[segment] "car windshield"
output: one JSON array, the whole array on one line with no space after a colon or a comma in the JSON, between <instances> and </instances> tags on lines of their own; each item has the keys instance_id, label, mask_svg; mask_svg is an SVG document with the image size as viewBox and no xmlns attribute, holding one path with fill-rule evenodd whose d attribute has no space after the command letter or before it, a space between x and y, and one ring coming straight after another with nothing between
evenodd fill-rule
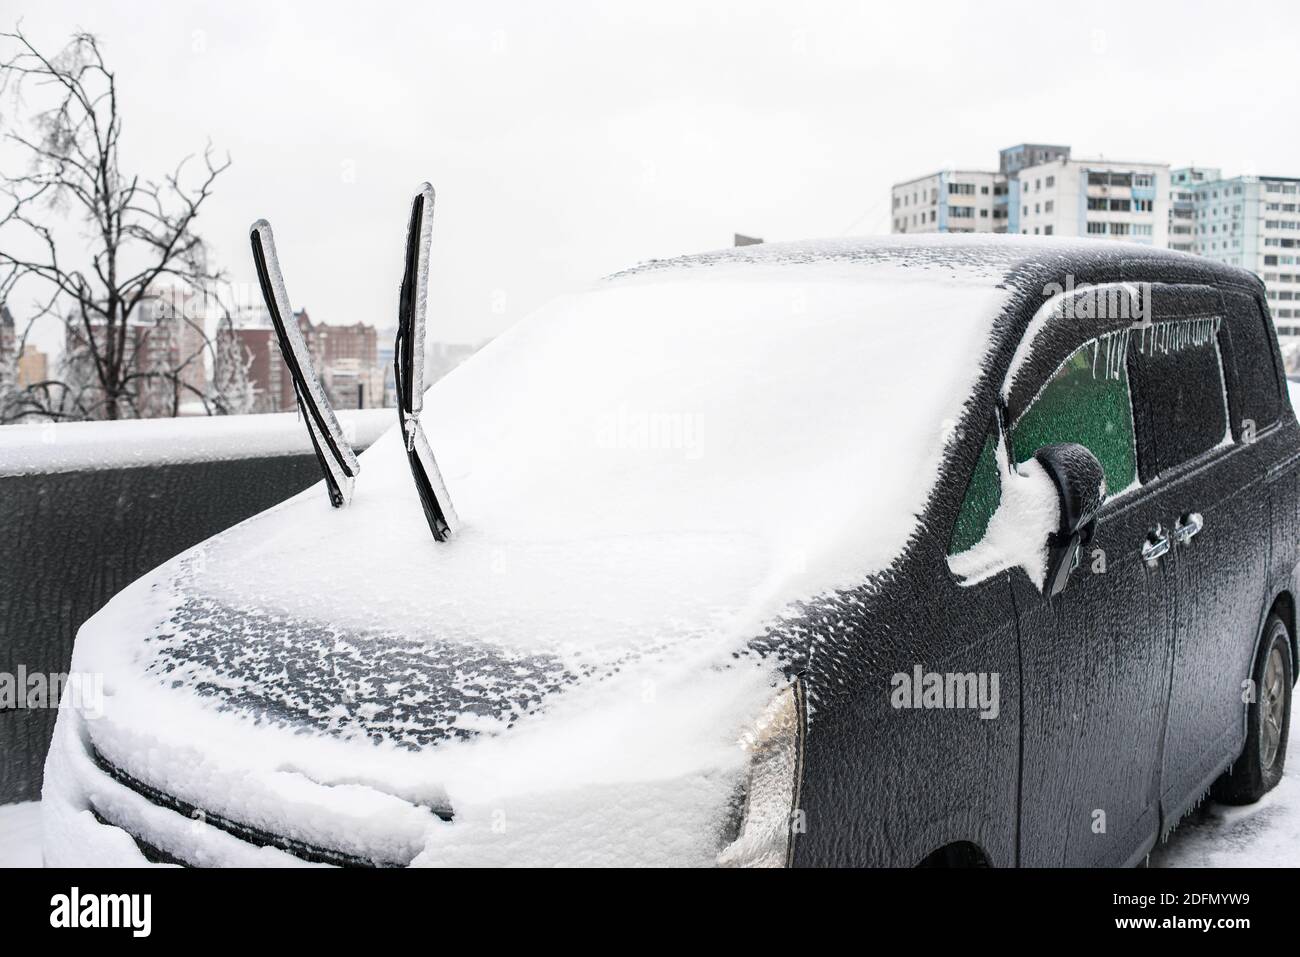
<instances>
[{"instance_id":1,"label":"car windshield","mask_svg":"<svg viewBox=\"0 0 1300 957\"><path fill-rule=\"evenodd\" d=\"M264 610L361 630L375 627L438 640L490 641L513 650L640 646L721 631L746 634L790 601L856 583L887 565L903 548L936 478L945 443L988 353L991 325L1007 294L992 277L982 282L916 269L806 264L666 269L604 281L588 291L561 298L524 320L427 392L423 422L465 528L445 546L429 536L395 430L363 455L364 477L349 508L331 513L323 496L306 494L209 542L195 573L177 584L233 607L254 601Z\"/></svg>"}]
</instances>

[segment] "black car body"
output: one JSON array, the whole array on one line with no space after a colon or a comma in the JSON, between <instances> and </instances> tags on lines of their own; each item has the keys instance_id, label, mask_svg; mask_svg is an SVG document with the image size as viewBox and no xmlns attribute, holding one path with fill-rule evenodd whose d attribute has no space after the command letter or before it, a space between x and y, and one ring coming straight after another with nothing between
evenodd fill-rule
<instances>
[{"instance_id":1,"label":"black car body","mask_svg":"<svg viewBox=\"0 0 1300 957\"><path fill-rule=\"evenodd\" d=\"M957 413L935 427L936 480L916 478L922 498L902 544L849 588L805 586L718 655L686 671L704 683L681 702L726 698L730 673L760 667L783 704L743 737L745 760L665 771L666 785L645 785L645 834L604 836L584 852L577 837L552 852L558 862L661 861L644 849L680 840L689 860L829 866L965 863L999 866L1120 865L1137 863L1232 766L1226 789L1240 791L1265 711L1255 678L1276 635L1285 634L1285 697L1267 699L1288 710L1293 677L1300 438L1261 284L1253 275L1196 257L1124 244L999 239L970 242L940 238L756 246L641 266L615 280L652 283L658 275L834 266L848 275L868 266L962 282L975 270L998 292L998 311L973 363L973 387L932 379L921 363L898 404L944 395ZM476 797L414 773L385 784L387 769L478 736L505 743L615 674L627 677L658 652L640 648L582 669L556 655L470 651L474 610L456 609L456 587L435 607L461 630L415 646L392 637L353 642L338 661L330 653L351 626L311 621L310 609L259 611L260 594L198 595L220 561L201 548L169 569L185 578L178 602L152 617L125 613L163 580L141 583L83 629L74 666L128 675L165 707L172 687L192 693L214 738L232 727L226 766L207 768L202 740L185 749L201 772L188 776L139 757L167 750L139 716L106 715L99 725L63 715L47 772L47 859L75 864L94 842L182 863L252 861L236 845L274 852L265 863L509 863L519 858L491 843L442 854L417 831L381 851L342 817L299 825L264 796L242 808L225 795L236 763L277 726L305 753L357 729L370 747L353 772L302 772L321 787L362 786L402 800L404 816L426 815L430 828L471 828ZM713 802L688 835L652 809L696 786ZM771 525L837 525L797 489L771 504ZM1069 472L1094 464L1107 489L1073 509ZM607 564L628 579L651 567L614 549L587 563L596 583ZM690 563L693 538L682 535L677 553L701 588L731 569ZM450 775L494 774L506 750L486 750L479 765L453 764ZM367 710L336 697L338 685L372 686ZM547 807L529 841L569 832ZM712 734L703 717L673 740L675 750ZM220 834L199 836L175 823L198 814ZM437 555L440 582L457 579L449 550ZM1285 755L1285 720L1269 764L1277 775ZM575 780L602 761L594 753L573 763ZM743 565L745 549L730 542L716 554ZM260 517L226 535L255 541ZM883 475L896 460L884 446L873 451ZM906 335L906 297L889 320ZM654 345L667 371L676 360L671 345ZM120 637L136 627L146 634L138 648ZM384 599L397 604L416 569ZM420 524L408 497L400 521ZM623 741L636 765L641 736ZM476 517L472 498L462 512L471 531ZM598 723L602 700L581 706ZM513 602L504 585L491 607Z\"/></svg>"}]
</instances>

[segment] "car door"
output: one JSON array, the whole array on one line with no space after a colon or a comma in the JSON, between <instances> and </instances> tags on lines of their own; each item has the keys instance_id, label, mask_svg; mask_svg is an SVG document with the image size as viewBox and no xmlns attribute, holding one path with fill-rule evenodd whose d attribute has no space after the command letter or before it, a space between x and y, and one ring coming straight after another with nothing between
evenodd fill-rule
<instances>
[{"instance_id":1,"label":"car door","mask_svg":"<svg viewBox=\"0 0 1300 957\"><path fill-rule=\"evenodd\" d=\"M1240 751L1245 737L1243 682L1247 681L1264 604L1270 541L1269 501L1262 468L1249 446L1276 424L1280 405L1277 380L1270 352L1262 369L1248 337L1264 330L1251 299L1226 300L1218 291L1204 287L1165 286L1154 290L1157 326L1135 343L1137 407L1152 455L1143 465L1144 481L1161 488L1170 510L1161 518L1174 533L1177 625L1163 758L1162 803L1169 827ZM1230 415L1229 392L1236 412Z\"/></svg>"},{"instance_id":2,"label":"car door","mask_svg":"<svg viewBox=\"0 0 1300 957\"><path fill-rule=\"evenodd\" d=\"M1123 359L1125 338L1087 342L1067 358L1046 381L1008 431L1012 460L1026 463L1043 445L1075 441L1089 448L1104 466L1108 491L1096 531L1064 590L1054 597L1043 593L1023 575L1015 576L1022 652L1022 767L1020 863L1025 866L1102 866L1129 863L1151 846L1158 832L1160 753L1172 651L1173 576L1161 553L1172 545L1161 523L1171 507L1158 490L1142 486L1137 469L1137 446L1129 386L1130 362ZM1098 360L1100 350L1108 350L1113 361Z\"/></svg>"}]
</instances>

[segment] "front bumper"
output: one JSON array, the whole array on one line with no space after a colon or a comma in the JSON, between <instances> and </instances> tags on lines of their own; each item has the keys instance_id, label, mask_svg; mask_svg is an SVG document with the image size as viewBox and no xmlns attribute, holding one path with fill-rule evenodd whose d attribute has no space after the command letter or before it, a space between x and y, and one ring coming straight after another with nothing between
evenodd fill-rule
<instances>
[{"instance_id":1,"label":"front bumper","mask_svg":"<svg viewBox=\"0 0 1300 957\"><path fill-rule=\"evenodd\" d=\"M65 709L60 714L45 769L45 786L42 798L43 852L45 866L139 867L148 865L289 867L342 862L313 861L269 842L244 839L251 836L217 826L203 811L170 798L121 771L96 752L79 714Z\"/></svg>"}]
</instances>

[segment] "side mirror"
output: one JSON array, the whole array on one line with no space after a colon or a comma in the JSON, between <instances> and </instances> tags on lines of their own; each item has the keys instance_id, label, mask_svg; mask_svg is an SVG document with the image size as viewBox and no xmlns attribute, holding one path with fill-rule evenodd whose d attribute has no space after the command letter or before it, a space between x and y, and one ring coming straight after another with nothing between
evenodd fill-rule
<instances>
[{"instance_id":1,"label":"side mirror","mask_svg":"<svg viewBox=\"0 0 1300 957\"><path fill-rule=\"evenodd\" d=\"M1048 536L1048 557L1044 589L1053 596L1064 590L1070 573L1078 562L1080 550L1090 542L1096 526L1097 516L1106 495L1104 471L1096 456L1084 446L1076 443L1063 443L1042 447L1034 456L1055 485L1058 493L1060 522L1057 530Z\"/></svg>"}]
</instances>

